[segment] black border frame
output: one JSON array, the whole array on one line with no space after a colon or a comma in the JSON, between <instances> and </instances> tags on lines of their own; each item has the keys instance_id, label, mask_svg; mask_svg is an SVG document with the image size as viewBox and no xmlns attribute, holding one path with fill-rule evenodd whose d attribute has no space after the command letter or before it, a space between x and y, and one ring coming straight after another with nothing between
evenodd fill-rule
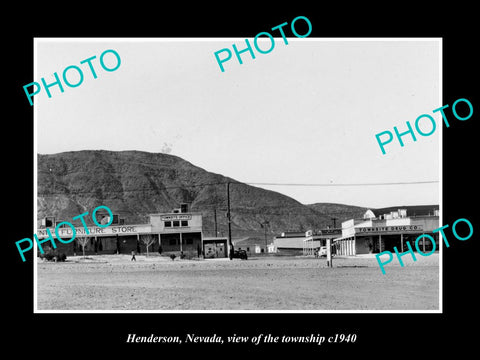
<instances>
[{"instance_id":1,"label":"black border frame","mask_svg":"<svg viewBox=\"0 0 480 360\"><path fill-rule=\"evenodd\" d=\"M451 347L465 351L474 348L475 329L467 326L475 311L476 254L478 250L478 214L474 209L475 179L475 135L480 110L475 80L479 78L475 42L476 25L473 8L460 4L423 9L403 2L380 8L374 6L341 4L337 9L310 5L295 9L287 4L266 7L266 12L242 3L235 4L225 3L218 7L195 9L185 3L181 11L157 4L84 5L68 12L66 7L54 9L35 5L21 10L11 9L14 19L5 31L7 45L4 60L8 61L6 96L8 140L3 141L6 163L4 175L8 195L5 257L9 268L4 272L7 306L3 308L13 319L6 324L8 334L5 342L20 351L27 346L36 352L81 351L109 354L138 355L145 351L162 356L172 351L179 354L192 351L198 354L228 356L226 350L269 353L285 349L320 354L355 354L385 356L396 354L438 354ZM33 111L25 97L22 86L33 81L33 37L229 37L252 38L258 33L301 15L308 17L313 27L310 37L439 37L443 39L443 104L451 105L459 98L467 98L474 106L473 118L463 122L452 120L450 128L443 127L443 224L451 224L459 218L469 218L475 229L472 239L463 242L452 239L450 248L443 248L443 314L33 314L33 263L31 254L23 264L14 242L33 235ZM358 334L355 344L268 344L256 346L248 344L203 345L125 344L129 332L144 335L154 334L184 337L186 333L228 336L234 334L248 336L270 333L274 336L347 333Z\"/></svg>"}]
</instances>

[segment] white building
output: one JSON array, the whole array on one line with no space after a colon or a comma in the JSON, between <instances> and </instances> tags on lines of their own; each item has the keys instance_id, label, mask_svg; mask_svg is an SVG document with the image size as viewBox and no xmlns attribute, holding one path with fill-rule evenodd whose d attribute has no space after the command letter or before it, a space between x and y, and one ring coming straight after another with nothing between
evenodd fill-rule
<instances>
[{"instance_id":1,"label":"white building","mask_svg":"<svg viewBox=\"0 0 480 360\"><path fill-rule=\"evenodd\" d=\"M409 249L406 244L407 240L413 249L417 236L424 234L428 234L435 239L435 246L438 251L438 233L431 232L439 227L439 211L438 206L433 205L431 206L409 206L380 209L375 211L367 210L362 219L352 219L342 222L342 236L334 239L335 250L337 255L353 255L375 253L379 253L385 251L393 251L395 246L400 253ZM419 244L419 248L424 252L430 252L434 245L423 237Z\"/></svg>"},{"instance_id":2,"label":"white building","mask_svg":"<svg viewBox=\"0 0 480 360\"><path fill-rule=\"evenodd\" d=\"M47 228L56 240L56 232L64 240L71 239L75 229L75 239L89 237L86 247L86 254L129 254L133 251L140 253L147 251L143 240L147 238L151 240L151 244L148 248L149 252L170 253L182 253L187 256L199 256L203 250L202 237L202 215L198 213L188 212L186 207L182 205L182 209L175 209L170 213L150 214L148 224L112 224L106 227L94 226L87 226L88 231L82 226L75 226L74 230L68 226L55 229L53 223L41 222L49 226L38 229L36 234L40 240L48 237ZM59 241L55 241L58 251L70 256L80 251L79 241L75 240L66 244Z\"/></svg>"}]
</instances>

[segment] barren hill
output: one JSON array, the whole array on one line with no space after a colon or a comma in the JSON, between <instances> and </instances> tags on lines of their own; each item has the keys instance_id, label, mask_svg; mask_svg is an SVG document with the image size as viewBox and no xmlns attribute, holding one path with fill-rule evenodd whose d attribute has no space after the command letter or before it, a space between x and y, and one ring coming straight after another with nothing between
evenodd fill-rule
<instances>
[{"instance_id":1,"label":"barren hill","mask_svg":"<svg viewBox=\"0 0 480 360\"><path fill-rule=\"evenodd\" d=\"M304 205L289 197L279 193L247 185L221 175L209 172L176 156L160 153L151 153L136 151L110 151L96 150L59 153L50 155L38 155L38 219L51 215L61 220L67 220L86 211L90 212L99 205L106 205L128 223L146 223L148 214L169 211L183 203L189 203L189 211L200 212L204 215L205 235L214 236L214 220L216 212L218 235L226 235L226 183L231 182L230 190L232 223L232 233L234 237L264 234L263 222L269 221L268 233L272 235L284 231L303 231L322 227L332 224L332 217L337 217L337 227L342 220L364 211L364 208L337 204L322 204Z\"/></svg>"}]
</instances>

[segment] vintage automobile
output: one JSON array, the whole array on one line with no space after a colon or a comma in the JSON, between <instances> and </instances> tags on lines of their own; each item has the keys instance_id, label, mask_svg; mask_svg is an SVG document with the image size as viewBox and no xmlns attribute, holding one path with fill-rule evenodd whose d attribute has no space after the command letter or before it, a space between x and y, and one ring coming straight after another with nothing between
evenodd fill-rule
<instances>
[{"instance_id":1,"label":"vintage automobile","mask_svg":"<svg viewBox=\"0 0 480 360\"><path fill-rule=\"evenodd\" d=\"M247 252L244 250L239 249L235 249L235 250L230 252L230 260L232 260L234 258L239 258L243 260L247 260L248 258Z\"/></svg>"},{"instance_id":2,"label":"vintage automobile","mask_svg":"<svg viewBox=\"0 0 480 360\"><path fill-rule=\"evenodd\" d=\"M321 257L326 257L327 255L327 248L326 246L322 246L319 248L318 255Z\"/></svg>"}]
</instances>

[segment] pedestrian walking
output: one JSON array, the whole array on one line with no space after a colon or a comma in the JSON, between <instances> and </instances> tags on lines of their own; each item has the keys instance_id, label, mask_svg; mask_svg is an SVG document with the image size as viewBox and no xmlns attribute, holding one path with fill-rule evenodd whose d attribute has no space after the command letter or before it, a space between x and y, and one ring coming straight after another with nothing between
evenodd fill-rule
<instances>
[{"instance_id":1,"label":"pedestrian walking","mask_svg":"<svg viewBox=\"0 0 480 360\"><path fill-rule=\"evenodd\" d=\"M132 256L131 261L136 261L135 252L136 251L133 251L131 252Z\"/></svg>"}]
</instances>

